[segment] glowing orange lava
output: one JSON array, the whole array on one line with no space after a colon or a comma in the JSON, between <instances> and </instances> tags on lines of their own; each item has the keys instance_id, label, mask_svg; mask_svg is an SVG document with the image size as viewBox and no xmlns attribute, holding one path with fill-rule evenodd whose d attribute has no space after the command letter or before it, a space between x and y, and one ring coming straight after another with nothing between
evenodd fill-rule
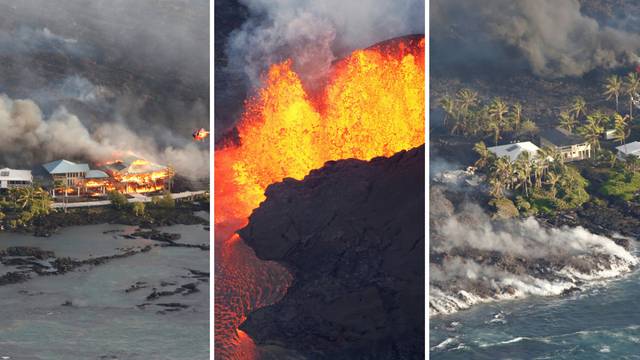
<instances>
[{"instance_id":1,"label":"glowing orange lava","mask_svg":"<svg viewBox=\"0 0 640 360\"><path fill-rule=\"evenodd\" d=\"M389 156L399 151L415 147L424 143L425 120L425 103L424 38L416 41L398 41L393 44L356 51L335 65L322 95L312 98L305 90L298 75L293 71L291 61L272 65L266 77L264 86L255 97L247 101L244 114L238 126L239 144L230 144L215 151L215 220L217 224L235 219L246 219L263 200L266 187L287 177L302 179L310 170L322 167L326 161L350 158L368 160L377 156Z\"/></svg>"}]
</instances>

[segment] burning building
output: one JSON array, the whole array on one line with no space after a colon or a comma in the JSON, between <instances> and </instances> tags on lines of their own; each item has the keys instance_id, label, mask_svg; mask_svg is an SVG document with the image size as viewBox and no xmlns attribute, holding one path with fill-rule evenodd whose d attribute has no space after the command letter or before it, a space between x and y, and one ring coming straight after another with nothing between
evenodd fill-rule
<instances>
[{"instance_id":1,"label":"burning building","mask_svg":"<svg viewBox=\"0 0 640 360\"><path fill-rule=\"evenodd\" d=\"M80 164L62 159L44 164L43 167L52 179L52 196L54 197L58 194L69 195L67 194L75 193L79 196L82 188L84 187L86 176L90 169L88 164Z\"/></svg>"},{"instance_id":2,"label":"burning building","mask_svg":"<svg viewBox=\"0 0 640 360\"><path fill-rule=\"evenodd\" d=\"M165 190L169 190L171 186L171 181L174 175L173 169L167 166L162 166L134 156L130 156L122 160L115 161L105 165L104 169L113 179L114 189L123 193L145 193Z\"/></svg>"}]
</instances>

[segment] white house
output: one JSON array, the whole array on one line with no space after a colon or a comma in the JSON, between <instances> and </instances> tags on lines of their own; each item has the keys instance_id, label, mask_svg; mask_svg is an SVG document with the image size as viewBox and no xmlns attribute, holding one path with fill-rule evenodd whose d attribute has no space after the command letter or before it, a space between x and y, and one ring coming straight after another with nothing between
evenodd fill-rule
<instances>
[{"instance_id":1,"label":"white house","mask_svg":"<svg viewBox=\"0 0 640 360\"><path fill-rule=\"evenodd\" d=\"M531 142L527 141L528 142L523 142L490 147L486 148L498 158L508 156L512 162L515 162L520 154L524 152L528 152L533 159L536 156L540 148Z\"/></svg>"},{"instance_id":2,"label":"white house","mask_svg":"<svg viewBox=\"0 0 640 360\"><path fill-rule=\"evenodd\" d=\"M627 144L616 147L617 152L617 156L620 160L624 160L627 156L634 155L640 157L640 142L636 141Z\"/></svg>"},{"instance_id":3,"label":"white house","mask_svg":"<svg viewBox=\"0 0 640 360\"><path fill-rule=\"evenodd\" d=\"M6 168L0 170L0 189L7 189L29 185L33 183L33 178L32 174L30 170L18 170Z\"/></svg>"}]
</instances>

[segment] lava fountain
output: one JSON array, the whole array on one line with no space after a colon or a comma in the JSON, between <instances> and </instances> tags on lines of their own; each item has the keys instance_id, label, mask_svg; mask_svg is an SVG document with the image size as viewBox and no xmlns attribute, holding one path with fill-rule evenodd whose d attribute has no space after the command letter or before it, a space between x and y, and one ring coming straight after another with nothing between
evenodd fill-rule
<instances>
[{"instance_id":1,"label":"lava fountain","mask_svg":"<svg viewBox=\"0 0 640 360\"><path fill-rule=\"evenodd\" d=\"M235 232L246 224L250 213L265 199L264 192L267 186L288 177L301 179L312 170L321 167L326 161L353 158L368 160L380 156L386 156L424 144L425 124L425 41L423 36L411 36L388 41L366 49L356 51L334 64L322 89L313 94L305 89L290 60L271 66L263 81L264 85L255 96L246 101L243 115L237 126L238 138L221 145L215 152L215 203L214 208L216 264L215 275L215 354L224 359L249 359L255 357L255 349L249 337L236 329L249 312L277 301L284 295L292 280L291 275L278 264L257 259L252 250L245 245Z\"/></svg>"}]
</instances>

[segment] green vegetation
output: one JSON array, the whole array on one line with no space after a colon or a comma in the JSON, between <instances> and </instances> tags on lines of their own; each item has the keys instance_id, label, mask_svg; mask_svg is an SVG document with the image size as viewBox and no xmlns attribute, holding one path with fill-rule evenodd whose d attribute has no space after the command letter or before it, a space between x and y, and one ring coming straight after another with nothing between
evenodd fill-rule
<instances>
[{"instance_id":1,"label":"green vegetation","mask_svg":"<svg viewBox=\"0 0 640 360\"><path fill-rule=\"evenodd\" d=\"M108 194L108 198L112 205L115 209L120 210L126 209L129 205L127 198L125 195L119 192L114 190L115 191L110 191Z\"/></svg>"},{"instance_id":2,"label":"green vegetation","mask_svg":"<svg viewBox=\"0 0 640 360\"><path fill-rule=\"evenodd\" d=\"M506 132L512 137L531 136L537 133L538 129L533 121L523 118L523 107L518 103L511 105L497 97L485 104L479 100L477 92L466 88L458 91L455 97L445 96L440 100L440 104L445 113L444 118L445 126L449 126L452 134L458 133L470 137L490 137L496 145Z\"/></svg>"},{"instance_id":3,"label":"green vegetation","mask_svg":"<svg viewBox=\"0 0 640 360\"><path fill-rule=\"evenodd\" d=\"M48 193L39 186L27 186L23 187L10 189L8 193L0 198L0 221L13 229L29 226L34 220L50 213L51 209L51 199Z\"/></svg>"},{"instance_id":4,"label":"green vegetation","mask_svg":"<svg viewBox=\"0 0 640 360\"><path fill-rule=\"evenodd\" d=\"M603 185L600 190L602 194L609 197L618 198L627 201L633 200L640 189L640 173L620 172L611 169L609 178Z\"/></svg>"},{"instance_id":5,"label":"green vegetation","mask_svg":"<svg viewBox=\"0 0 640 360\"><path fill-rule=\"evenodd\" d=\"M489 203L497 212L497 216L502 217L513 214L513 210L519 211L526 215L534 215L538 213L550 213L557 210L565 210L575 208L589 200L589 195L586 190L588 183L580 174L576 168L564 164L561 154L549 148L544 148L534 155L524 151L515 161L511 161L509 157L496 158L486 149L486 145L481 142L474 146L475 151L479 154L480 158L476 163L480 170L485 172L490 189L490 194L494 199ZM509 199L514 199L515 203Z\"/></svg>"},{"instance_id":6,"label":"green vegetation","mask_svg":"<svg viewBox=\"0 0 640 360\"><path fill-rule=\"evenodd\" d=\"M171 209L175 208L175 200L171 197L169 193L167 193L161 197L159 196L154 196L152 199L152 203L155 207L163 209Z\"/></svg>"},{"instance_id":7,"label":"green vegetation","mask_svg":"<svg viewBox=\"0 0 640 360\"><path fill-rule=\"evenodd\" d=\"M519 211L511 200L504 198L493 198L488 204L493 208L494 214L494 219L506 219L513 218L519 216Z\"/></svg>"},{"instance_id":8,"label":"green vegetation","mask_svg":"<svg viewBox=\"0 0 640 360\"><path fill-rule=\"evenodd\" d=\"M141 217L145 215L145 204L142 202L137 202L132 204L132 208L133 212L136 216Z\"/></svg>"}]
</instances>

